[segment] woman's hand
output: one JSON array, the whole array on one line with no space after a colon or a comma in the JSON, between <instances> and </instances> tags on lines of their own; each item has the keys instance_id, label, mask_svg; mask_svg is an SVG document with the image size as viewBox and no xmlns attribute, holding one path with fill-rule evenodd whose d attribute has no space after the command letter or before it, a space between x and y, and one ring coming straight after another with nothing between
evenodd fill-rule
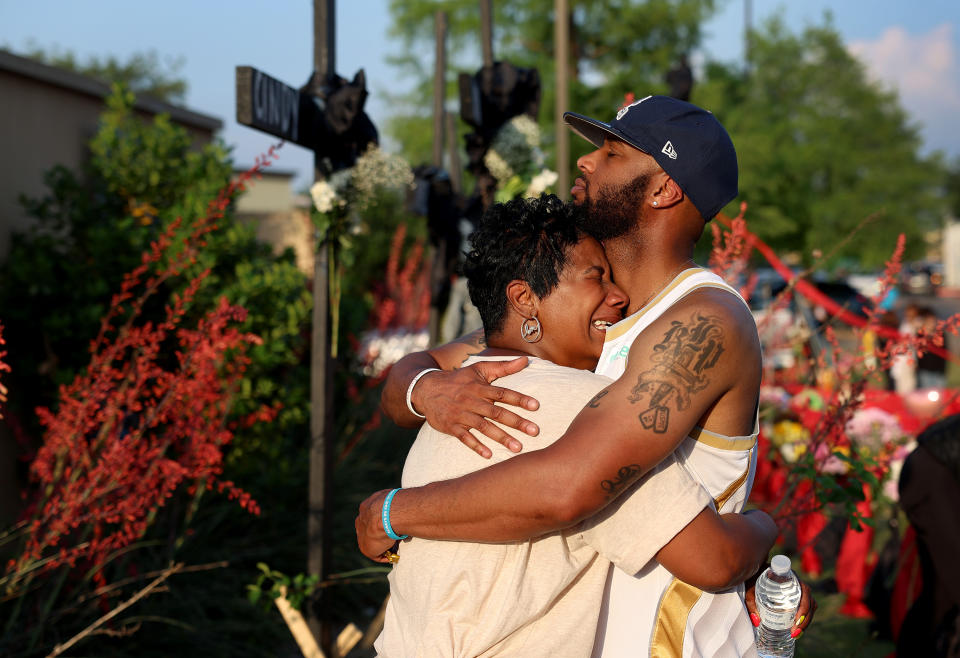
<instances>
[{"instance_id":1,"label":"woman's hand","mask_svg":"<svg viewBox=\"0 0 960 658\"><path fill-rule=\"evenodd\" d=\"M791 631L791 637L795 638L799 637L812 621L817 608L817 603L808 584L800 580L802 594ZM762 570L745 583L745 603L752 623L754 627L760 626L760 618L757 610L755 598L755 583Z\"/></svg>"},{"instance_id":2,"label":"woman's hand","mask_svg":"<svg viewBox=\"0 0 960 658\"><path fill-rule=\"evenodd\" d=\"M507 361L484 361L457 370L431 372L423 376L414 388L411 398L414 408L426 416L427 422L438 431L455 436L465 445L483 457L490 458L493 454L470 430L475 430L514 452L520 452L522 444L512 436L496 425L491 420L533 436L538 434L539 426L493 402L534 410L540 406L537 400L512 390L490 385L491 381L521 371L527 364L527 359L522 357Z\"/></svg>"},{"instance_id":3,"label":"woman's hand","mask_svg":"<svg viewBox=\"0 0 960 658\"><path fill-rule=\"evenodd\" d=\"M384 530L381 518L381 512L385 498L390 490L384 489L373 494L361 503L356 517L355 524L358 546L363 554L374 561L385 563L390 562L386 552L392 550L397 542L387 536Z\"/></svg>"}]
</instances>

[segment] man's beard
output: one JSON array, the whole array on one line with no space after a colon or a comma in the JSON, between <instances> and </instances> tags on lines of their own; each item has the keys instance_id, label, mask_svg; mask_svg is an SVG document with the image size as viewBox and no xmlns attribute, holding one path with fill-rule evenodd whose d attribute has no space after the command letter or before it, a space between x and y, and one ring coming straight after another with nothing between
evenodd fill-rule
<instances>
[{"instance_id":1,"label":"man's beard","mask_svg":"<svg viewBox=\"0 0 960 658\"><path fill-rule=\"evenodd\" d=\"M617 187L608 186L600 187L595 191L591 191L588 184L587 195L584 205L583 229L594 238L601 242L622 236L634 230L638 225L642 209L642 203L650 178L650 174L641 174L629 182Z\"/></svg>"}]
</instances>

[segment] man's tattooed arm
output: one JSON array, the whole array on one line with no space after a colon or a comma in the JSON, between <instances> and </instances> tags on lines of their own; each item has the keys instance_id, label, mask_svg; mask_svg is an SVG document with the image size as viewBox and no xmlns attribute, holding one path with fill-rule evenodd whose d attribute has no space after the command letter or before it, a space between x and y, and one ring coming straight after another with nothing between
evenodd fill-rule
<instances>
[{"instance_id":1,"label":"man's tattooed arm","mask_svg":"<svg viewBox=\"0 0 960 658\"><path fill-rule=\"evenodd\" d=\"M456 341L468 346L470 350L465 359L478 354L484 350L487 346L484 330L480 328L462 337Z\"/></svg>"},{"instance_id":2,"label":"man's tattooed arm","mask_svg":"<svg viewBox=\"0 0 960 658\"><path fill-rule=\"evenodd\" d=\"M642 468L637 464L630 464L620 468L615 478L604 480L601 483L601 488L607 493L608 499L614 499L626 487L630 485L640 475Z\"/></svg>"},{"instance_id":3,"label":"man's tattooed arm","mask_svg":"<svg viewBox=\"0 0 960 658\"><path fill-rule=\"evenodd\" d=\"M647 406L638 416L643 428L662 434L668 431L671 406L679 410L685 410L690 404L691 396L707 387L710 382L708 375L724 351L724 334L720 317L694 312L688 322L672 321L662 340L653 347L653 351L649 358L653 366L640 374L627 400L633 404L640 403Z\"/></svg>"},{"instance_id":4,"label":"man's tattooed arm","mask_svg":"<svg viewBox=\"0 0 960 658\"><path fill-rule=\"evenodd\" d=\"M588 402L587 406L591 408L598 408L600 400L609 393L609 389L604 389L599 392Z\"/></svg>"}]
</instances>

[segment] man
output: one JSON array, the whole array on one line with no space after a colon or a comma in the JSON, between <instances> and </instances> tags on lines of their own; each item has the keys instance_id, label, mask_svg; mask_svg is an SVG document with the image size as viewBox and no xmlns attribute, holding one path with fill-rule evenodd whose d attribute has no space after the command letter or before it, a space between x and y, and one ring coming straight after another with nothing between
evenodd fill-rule
<instances>
[{"instance_id":1,"label":"man","mask_svg":"<svg viewBox=\"0 0 960 658\"><path fill-rule=\"evenodd\" d=\"M630 488L643 474L679 499L704 495L676 464L681 461L696 474L719 508L733 495L742 503L750 486L750 466L719 491L710 474L697 471L698 454L712 451L749 453L756 431L761 355L754 319L740 298L692 262L693 249L707 221L737 195L737 157L726 131L709 112L669 97L648 97L623 108L610 125L567 112L565 118L572 128L599 148L577 161L583 174L571 191L576 201L587 206L591 232L602 241L617 283L630 297L629 318L607 331L608 343L596 372L620 378L594 397L555 444L534 453L524 454L468 476L398 492L386 512L395 532L424 538L478 541L516 541L569 526L595 514L628 489L631 498L642 497L645 486ZM485 384L524 365L464 369L455 373L423 372L424 368L450 365L449 353L439 350L427 355L412 355L396 365L383 395L384 409L401 424L414 424L421 410L433 426L486 453L469 431L472 427L516 450L519 444L487 419L534 434L538 429L493 401L535 409L536 400ZM605 656L651 652L655 655L690 655L691 647L716 646L715 630L724 626L714 604L700 592L647 574L645 568L637 577L611 581L611 611L625 608L621 601L649 600L654 579L668 600L685 608L677 628L660 630L661 610L650 610L650 628L637 625L638 615L610 616L598 639ZM381 516L386 491L363 502L357 521L358 540L364 553L373 558L394 544L384 533ZM651 525L680 529L695 517L650 518ZM620 500L589 522L602 524L621 504ZM738 646L751 642L740 624ZM466 410L455 398L473 398ZM808 613L797 630L810 622Z\"/></svg>"}]
</instances>

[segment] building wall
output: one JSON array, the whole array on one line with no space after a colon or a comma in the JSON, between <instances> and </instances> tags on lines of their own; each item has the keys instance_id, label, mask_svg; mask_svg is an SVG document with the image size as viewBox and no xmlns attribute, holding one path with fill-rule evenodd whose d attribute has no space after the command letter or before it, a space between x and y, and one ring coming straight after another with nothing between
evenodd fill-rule
<instances>
[{"instance_id":1,"label":"building wall","mask_svg":"<svg viewBox=\"0 0 960 658\"><path fill-rule=\"evenodd\" d=\"M943 232L943 249L942 260L944 267L944 285L950 288L960 288L960 222L951 222L945 228Z\"/></svg>"},{"instance_id":2,"label":"building wall","mask_svg":"<svg viewBox=\"0 0 960 658\"><path fill-rule=\"evenodd\" d=\"M243 221L255 224L257 238L272 245L275 254L289 248L294 250L297 268L309 276L313 272L314 255L314 230L309 217L309 199L294 195L292 188L293 172L266 171L259 178L251 180L247 185L246 191L238 198L236 206L237 217Z\"/></svg>"},{"instance_id":3,"label":"building wall","mask_svg":"<svg viewBox=\"0 0 960 658\"><path fill-rule=\"evenodd\" d=\"M18 200L21 194L31 197L41 197L45 192L44 173L59 163L77 172L88 154L86 145L97 129L98 117L105 107L104 100L110 91L107 85L87 77L44 65L0 50L0 200L0 263L9 253L11 232L24 230L32 220L24 213ZM222 123L217 119L151 99L139 98L136 107L139 113L148 118L161 112L170 114L172 120L188 128L197 144L210 142Z\"/></svg>"}]
</instances>

